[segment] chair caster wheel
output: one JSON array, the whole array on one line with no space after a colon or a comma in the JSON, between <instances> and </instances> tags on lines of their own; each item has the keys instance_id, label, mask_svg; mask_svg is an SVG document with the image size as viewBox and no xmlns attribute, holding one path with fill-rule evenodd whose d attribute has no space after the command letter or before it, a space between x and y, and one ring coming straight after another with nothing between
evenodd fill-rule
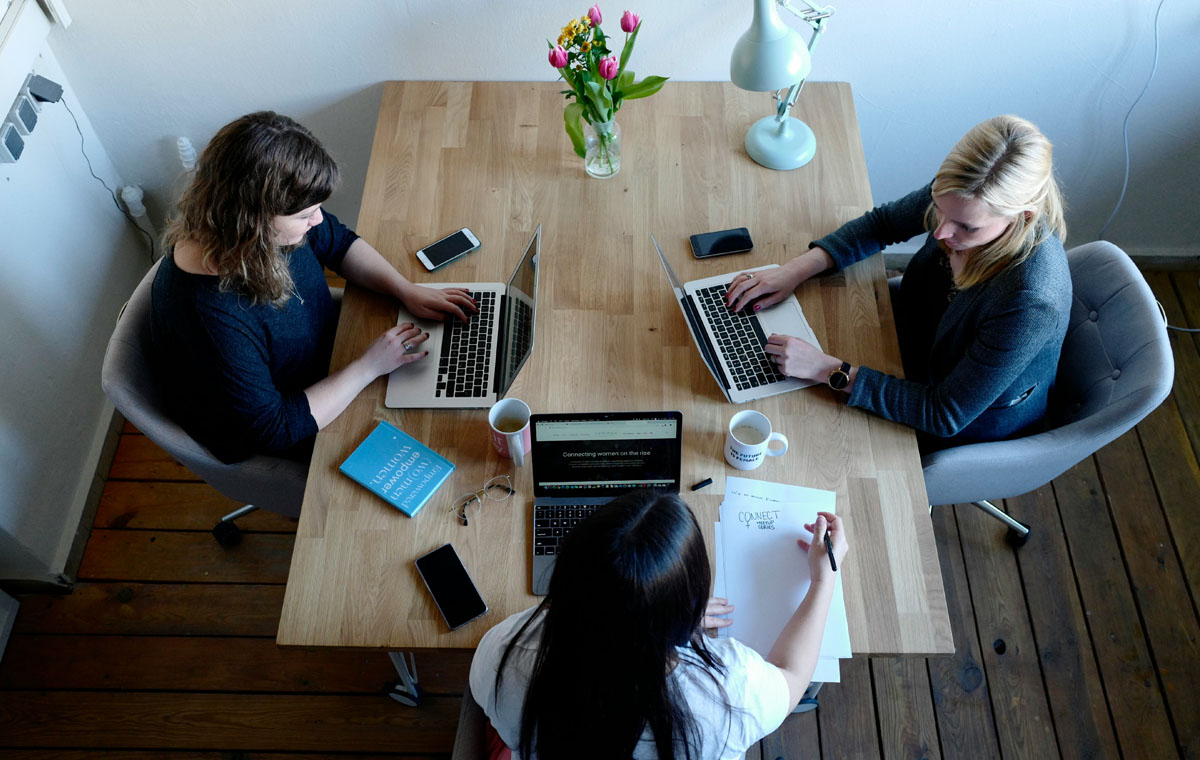
<instances>
[{"instance_id":1,"label":"chair caster wheel","mask_svg":"<svg viewBox=\"0 0 1200 760\"><path fill-rule=\"evenodd\" d=\"M424 693L422 688L418 685L414 685L413 691L409 691L401 678L396 680L385 684L384 689L385 694L392 699L406 706L415 707L419 706L421 697Z\"/></svg>"},{"instance_id":2,"label":"chair caster wheel","mask_svg":"<svg viewBox=\"0 0 1200 760\"><path fill-rule=\"evenodd\" d=\"M241 532L237 525L231 521L223 520L215 525L211 532L217 542L224 547L230 547L238 545L240 543L242 536Z\"/></svg>"},{"instance_id":3,"label":"chair caster wheel","mask_svg":"<svg viewBox=\"0 0 1200 760\"><path fill-rule=\"evenodd\" d=\"M1026 532L1022 533L1015 529L1010 527L1007 532L1006 540L1009 545L1015 548L1019 548L1025 545L1028 541L1031 534L1029 531L1030 526L1023 523L1020 524L1026 528Z\"/></svg>"},{"instance_id":4,"label":"chair caster wheel","mask_svg":"<svg viewBox=\"0 0 1200 760\"><path fill-rule=\"evenodd\" d=\"M808 697L804 697L799 702L797 706L793 711L793 714L798 714L810 712L816 710L819 706L818 700L816 698Z\"/></svg>"}]
</instances>

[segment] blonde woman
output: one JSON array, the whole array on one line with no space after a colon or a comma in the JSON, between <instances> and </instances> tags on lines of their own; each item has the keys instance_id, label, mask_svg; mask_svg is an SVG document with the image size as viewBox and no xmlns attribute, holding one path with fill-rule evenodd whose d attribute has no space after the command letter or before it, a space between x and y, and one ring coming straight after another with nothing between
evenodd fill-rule
<instances>
[{"instance_id":1,"label":"blonde woman","mask_svg":"<svg viewBox=\"0 0 1200 760\"><path fill-rule=\"evenodd\" d=\"M373 247L321 208L339 181L338 167L314 135L291 118L266 111L248 114L221 128L205 149L166 234L166 251L153 285L151 329L155 368L173 416L189 433L225 462L237 462L260 452L308 461L315 433L336 418L369 382L401 365L424 359L428 352L421 345L429 335L408 322L387 329L361 355L333 374L328 373L338 312L323 275L326 266L365 288L396 297L418 318L466 317L476 306L465 289L436 290L415 285L402 276Z\"/></svg>"},{"instance_id":2,"label":"blonde woman","mask_svg":"<svg viewBox=\"0 0 1200 760\"><path fill-rule=\"evenodd\" d=\"M786 375L826 383L848 395L848 403L919 430L924 450L1020 436L1040 428L1067 326L1072 290L1063 244L1066 235L1062 200L1052 172L1051 144L1032 123L1014 116L998 116L971 128L945 159L931 184L892 203L882 205L811 244L808 251L777 270L737 276L730 288L728 302L736 311L750 304L757 309L776 303L810 277L830 269L840 269L880 251L882 247L928 232L927 239L910 263L893 306L907 380L823 352L799 338L772 334L766 348Z\"/></svg>"}]
</instances>

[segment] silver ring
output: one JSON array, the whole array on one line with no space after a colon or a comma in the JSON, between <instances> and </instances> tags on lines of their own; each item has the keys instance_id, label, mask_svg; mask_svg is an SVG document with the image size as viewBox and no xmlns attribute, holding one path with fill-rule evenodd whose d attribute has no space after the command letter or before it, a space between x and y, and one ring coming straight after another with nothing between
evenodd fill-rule
<instances>
[{"instance_id":1,"label":"silver ring","mask_svg":"<svg viewBox=\"0 0 1200 760\"><path fill-rule=\"evenodd\" d=\"M404 347L406 352L411 352L413 348L411 344L409 342L405 341L403 344Z\"/></svg>"},{"instance_id":2,"label":"silver ring","mask_svg":"<svg viewBox=\"0 0 1200 760\"><path fill-rule=\"evenodd\" d=\"M754 277L753 273L746 273L745 275L747 279L753 279Z\"/></svg>"}]
</instances>

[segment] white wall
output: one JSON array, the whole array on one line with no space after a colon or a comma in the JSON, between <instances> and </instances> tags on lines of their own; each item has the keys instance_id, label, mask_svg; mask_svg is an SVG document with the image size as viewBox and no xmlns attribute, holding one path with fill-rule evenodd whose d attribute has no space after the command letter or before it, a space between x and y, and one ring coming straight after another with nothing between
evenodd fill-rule
<instances>
[{"instance_id":1,"label":"white wall","mask_svg":"<svg viewBox=\"0 0 1200 760\"><path fill-rule=\"evenodd\" d=\"M148 248L114 205L106 190L89 175L76 129L62 103L46 104L17 164L0 164L0 255L5 267L0 283L0 463L0 578L54 581L62 571L93 477L112 409L99 387L100 365L118 310L150 263ZM114 187L120 179L81 108L72 87L47 47L33 63L34 70L63 85L80 124L95 172ZM6 102L17 92L0 94Z\"/></svg>"},{"instance_id":2,"label":"white wall","mask_svg":"<svg viewBox=\"0 0 1200 760\"><path fill-rule=\"evenodd\" d=\"M208 0L188 3L162 0L67 0L75 24L50 38L115 161L129 180L146 185L153 213L162 215L178 186L174 137L187 134L199 148L222 123L247 111L269 107L294 116L315 129L344 167L345 183L329 207L352 223L356 218L382 82L389 79L548 80L554 76L545 59L546 43L573 12L583 13L593 0L490 3L477 0L382 0L334 3L327 0ZM812 79L852 82L875 201L889 200L927 181L953 143L976 122L998 113L1015 112L1037 122L1056 144L1058 170L1070 202L1071 243L1093 240L1117 199L1122 173L1120 123L1151 70L1154 0L930 0L908 4L884 0L842 0L816 55ZM1108 237L1131 251L1196 248L1200 232L1194 189L1200 170L1200 45L1200 2L1167 0L1161 18L1162 56L1155 82L1130 123L1133 171L1128 198ZM686 80L727 80L729 51L751 16L751 0L703 3L680 0L626 0L646 19L633 60L634 70ZM601 2L611 32L624 6Z\"/></svg>"}]
</instances>

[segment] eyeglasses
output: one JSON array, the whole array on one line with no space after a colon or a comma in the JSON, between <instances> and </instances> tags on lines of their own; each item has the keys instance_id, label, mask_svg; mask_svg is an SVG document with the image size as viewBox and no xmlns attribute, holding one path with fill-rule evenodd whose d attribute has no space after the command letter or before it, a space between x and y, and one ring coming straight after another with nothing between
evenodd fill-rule
<instances>
[{"instance_id":1,"label":"eyeglasses","mask_svg":"<svg viewBox=\"0 0 1200 760\"><path fill-rule=\"evenodd\" d=\"M494 477L487 481L481 489L472 493L465 494L456 499L449 511L457 516L462 525L467 526L470 518L476 515L485 502L502 502L508 499L515 492L512 486L510 475L502 475Z\"/></svg>"}]
</instances>

